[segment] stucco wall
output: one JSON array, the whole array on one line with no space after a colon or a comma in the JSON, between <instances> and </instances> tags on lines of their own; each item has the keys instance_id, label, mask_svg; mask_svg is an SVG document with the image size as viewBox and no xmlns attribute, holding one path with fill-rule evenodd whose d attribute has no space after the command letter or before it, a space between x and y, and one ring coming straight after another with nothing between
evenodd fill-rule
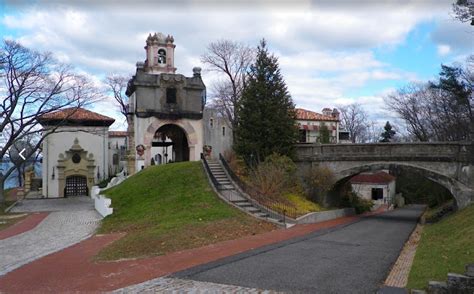
<instances>
[{"instance_id":1,"label":"stucco wall","mask_svg":"<svg viewBox=\"0 0 474 294\"><path fill-rule=\"evenodd\" d=\"M227 120L222 117L220 117L215 109L207 108L204 111L203 121L204 129L204 144L212 147L211 157L216 159L219 157L219 153L223 154L227 151L229 151L232 149L233 135L232 131ZM225 133L224 135L223 128L225 128Z\"/></svg>"},{"instance_id":2,"label":"stucco wall","mask_svg":"<svg viewBox=\"0 0 474 294\"><path fill-rule=\"evenodd\" d=\"M120 160L120 152L125 153L128 146L126 137L109 137L108 140L108 167L109 173L114 174L119 172L123 169L124 169L126 165L126 161L124 160ZM119 160L118 165L114 165L113 162L113 158L114 154L118 154L119 156ZM121 150L122 146L124 146L125 150Z\"/></svg>"},{"instance_id":3,"label":"stucco wall","mask_svg":"<svg viewBox=\"0 0 474 294\"><path fill-rule=\"evenodd\" d=\"M353 183L352 185L353 191L357 193L360 197L369 200L373 199L372 198L372 189L374 188L378 188L383 189L383 199L380 199L373 202L381 204L387 203L390 199L394 199L395 193L395 181L393 181L388 184L370 184L372 183L359 184Z\"/></svg>"},{"instance_id":4,"label":"stucco wall","mask_svg":"<svg viewBox=\"0 0 474 294\"><path fill-rule=\"evenodd\" d=\"M166 113L170 111L170 107L174 108L173 112L187 112L202 113L203 101L203 91L205 88L200 76L186 77L181 74L173 74L163 73L158 75L145 73L137 70L137 72L133 83L136 87L136 111L139 112L153 111ZM166 88L174 88L177 90L176 95L176 104L171 105L166 103Z\"/></svg>"},{"instance_id":5,"label":"stucco wall","mask_svg":"<svg viewBox=\"0 0 474 294\"><path fill-rule=\"evenodd\" d=\"M94 174L95 180L98 183L97 174L97 167L99 167L101 178L108 178L108 127L61 127L58 132L50 135L43 141L43 162L42 166L43 188L43 196L51 198L59 197L58 184L58 173L57 166L60 153L64 153L71 148L76 137L79 141L79 145L84 149L94 155L94 163L96 166ZM53 166L54 168L55 178L52 180Z\"/></svg>"}]
</instances>

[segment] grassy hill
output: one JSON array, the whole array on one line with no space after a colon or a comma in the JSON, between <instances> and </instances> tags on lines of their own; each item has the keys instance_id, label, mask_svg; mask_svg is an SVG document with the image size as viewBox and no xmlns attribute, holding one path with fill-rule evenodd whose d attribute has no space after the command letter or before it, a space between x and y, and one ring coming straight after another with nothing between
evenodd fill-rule
<instances>
[{"instance_id":1,"label":"grassy hill","mask_svg":"<svg viewBox=\"0 0 474 294\"><path fill-rule=\"evenodd\" d=\"M203 246L220 241L238 238L247 235L256 234L275 229L274 225L257 220L228 205L218 198L209 185L200 162L184 162L150 167L136 174L117 186L107 190L105 194L112 199L112 206L115 212L103 220L99 233L126 232L126 236L106 248L99 254L98 259L113 260L123 258L132 258L159 255L174 251Z\"/></svg>"},{"instance_id":2,"label":"grassy hill","mask_svg":"<svg viewBox=\"0 0 474 294\"><path fill-rule=\"evenodd\" d=\"M458 212L447 217L439 222L424 227L420 243L417 249L413 265L410 272L408 284L408 288L412 288L421 289L427 287L428 281L432 280L445 281L449 272L464 274L466 263L474 263L474 205L471 205L466 208Z\"/></svg>"}]
</instances>

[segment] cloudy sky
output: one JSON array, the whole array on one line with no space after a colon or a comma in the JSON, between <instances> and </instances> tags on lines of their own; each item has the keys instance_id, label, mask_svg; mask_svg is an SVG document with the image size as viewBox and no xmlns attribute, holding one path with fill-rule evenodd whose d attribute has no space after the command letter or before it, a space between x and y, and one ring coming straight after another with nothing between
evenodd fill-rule
<instances>
[{"instance_id":1,"label":"cloudy sky","mask_svg":"<svg viewBox=\"0 0 474 294\"><path fill-rule=\"evenodd\" d=\"M256 46L261 38L266 38L270 49L278 58L291 94L297 106L320 112L323 107L334 107L355 102L363 104L373 120L382 121L395 119L384 109L382 96L412 81L425 81L435 78L442 64L461 62L474 51L474 27L455 21L451 14L452 0L391 1L397 4L382 4L377 0L345 1L214 1L200 0L154 1L135 1L133 5L123 1L77 1L0 1L0 33L4 39L13 39L30 48L52 52L59 60L72 64L80 71L91 76L98 84L109 73L133 75L135 71L135 62L145 60L145 39L149 33L160 32L174 36L176 46L175 61L179 73L191 76L193 66L202 66L200 58L209 43L221 39L229 39ZM124 128L123 120L108 102L104 102L93 109L119 119L112 127L118 129ZM210 90L216 77L204 71L203 78Z\"/></svg>"}]
</instances>

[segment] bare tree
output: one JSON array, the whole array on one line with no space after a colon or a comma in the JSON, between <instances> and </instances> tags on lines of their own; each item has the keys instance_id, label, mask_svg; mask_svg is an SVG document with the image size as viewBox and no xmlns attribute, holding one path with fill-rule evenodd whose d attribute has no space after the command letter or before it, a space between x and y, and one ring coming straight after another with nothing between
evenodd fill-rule
<instances>
[{"instance_id":1,"label":"bare tree","mask_svg":"<svg viewBox=\"0 0 474 294\"><path fill-rule=\"evenodd\" d=\"M127 86L127 84L130 78L122 75L118 75L112 74L105 77L105 82L109 91L112 93L114 98L117 103L120 113L124 116L126 121L129 126L130 124L130 118L128 114L128 107L129 101L128 97L125 93Z\"/></svg>"},{"instance_id":2,"label":"bare tree","mask_svg":"<svg viewBox=\"0 0 474 294\"><path fill-rule=\"evenodd\" d=\"M353 143L358 143L364 141L364 134L369 125L368 118L367 114L360 104L354 103L349 105L340 107L341 117L341 121L342 127L346 130L350 132L350 138Z\"/></svg>"},{"instance_id":3,"label":"bare tree","mask_svg":"<svg viewBox=\"0 0 474 294\"><path fill-rule=\"evenodd\" d=\"M238 42L226 40L218 40L220 41L210 43L207 48L207 52L201 56L201 61L208 66L208 69L223 75L214 85L212 95L214 99L213 106L218 110L220 114L227 118L233 130L237 124L237 114L236 114L244 85L245 79L245 75L254 59L255 55L255 51L250 47Z\"/></svg>"},{"instance_id":4,"label":"bare tree","mask_svg":"<svg viewBox=\"0 0 474 294\"><path fill-rule=\"evenodd\" d=\"M31 157L24 160L18 154L23 151L27 153L34 147L40 135L35 133L24 137L22 140L18 140L12 145L8 151L8 156L10 160L14 165L16 169L18 186L23 186L24 173L27 167L32 165L34 166L37 161L40 153L38 149Z\"/></svg>"},{"instance_id":5,"label":"bare tree","mask_svg":"<svg viewBox=\"0 0 474 294\"><path fill-rule=\"evenodd\" d=\"M378 142L380 138L380 134L382 131L380 125L373 121L369 121L371 122L368 122L360 136L360 138L359 142L368 143Z\"/></svg>"},{"instance_id":6,"label":"bare tree","mask_svg":"<svg viewBox=\"0 0 474 294\"><path fill-rule=\"evenodd\" d=\"M460 21L463 22L470 22L470 25L474 25L474 0L456 0L456 2L452 5L453 9L454 17Z\"/></svg>"},{"instance_id":7,"label":"bare tree","mask_svg":"<svg viewBox=\"0 0 474 294\"><path fill-rule=\"evenodd\" d=\"M27 159L34 155L46 136L56 131L63 123L43 129L40 125L38 118L46 114L70 107L64 122L73 114L77 108L83 106L88 102L99 97L99 93L90 80L83 76L75 74L70 67L59 63L48 53L39 53L28 49L13 41L4 41L0 50L0 93L1 97L0 110L0 128L4 140L0 153L0 163L8 157L8 150L18 142L37 135L38 139L34 142L30 141L32 146L23 152L23 156ZM5 181L17 166L11 166L4 171L0 171L0 202L4 202L4 187Z\"/></svg>"},{"instance_id":8,"label":"bare tree","mask_svg":"<svg viewBox=\"0 0 474 294\"><path fill-rule=\"evenodd\" d=\"M396 92L385 97L385 101L389 109L394 111L406 122L408 133L420 141L455 141L468 140L474 138L474 110L473 95L474 91L472 73L469 69L469 65L465 68L458 66L442 66L438 81L430 82L423 84L412 84L402 88Z\"/></svg>"},{"instance_id":9,"label":"bare tree","mask_svg":"<svg viewBox=\"0 0 474 294\"><path fill-rule=\"evenodd\" d=\"M430 120L430 116L433 111L431 103L429 101L432 99L424 99L432 96L432 92L426 84L411 84L400 89L395 93L390 94L385 97L384 100L389 109L396 112L406 123L408 133L412 135L420 141L427 141L432 138L434 132L432 123Z\"/></svg>"}]
</instances>

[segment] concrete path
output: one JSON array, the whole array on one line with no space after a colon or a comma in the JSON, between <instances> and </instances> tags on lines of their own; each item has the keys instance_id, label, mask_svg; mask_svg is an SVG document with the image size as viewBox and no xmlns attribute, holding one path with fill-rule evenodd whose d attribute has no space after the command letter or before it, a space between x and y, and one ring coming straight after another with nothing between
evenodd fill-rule
<instances>
[{"instance_id":1,"label":"concrete path","mask_svg":"<svg viewBox=\"0 0 474 294\"><path fill-rule=\"evenodd\" d=\"M303 237L278 243L187 270L176 274L171 277L253 288L288 292L309 293L375 293L382 284L392 265L396 260L405 242L416 225L417 221L423 210L423 206L411 206L406 208L364 218L357 222L333 229L313 233Z\"/></svg>"},{"instance_id":2,"label":"concrete path","mask_svg":"<svg viewBox=\"0 0 474 294\"><path fill-rule=\"evenodd\" d=\"M194 294L203 293L225 293L266 294L276 294L283 293L270 290L266 290L229 285L220 284L173 278L157 278L140 284L120 289L111 293L119 294L152 293L196 293Z\"/></svg>"},{"instance_id":3,"label":"concrete path","mask_svg":"<svg viewBox=\"0 0 474 294\"><path fill-rule=\"evenodd\" d=\"M24 200L22 204L13 208L11 212L25 212L52 211L42 222L32 229L23 233L5 239L0 241L0 275L3 275L30 262L52 253L68 247L85 239L92 235L96 229L100 221L101 217L94 209L92 199L88 197L79 197L75 198L57 199Z\"/></svg>"}]
</instances>

